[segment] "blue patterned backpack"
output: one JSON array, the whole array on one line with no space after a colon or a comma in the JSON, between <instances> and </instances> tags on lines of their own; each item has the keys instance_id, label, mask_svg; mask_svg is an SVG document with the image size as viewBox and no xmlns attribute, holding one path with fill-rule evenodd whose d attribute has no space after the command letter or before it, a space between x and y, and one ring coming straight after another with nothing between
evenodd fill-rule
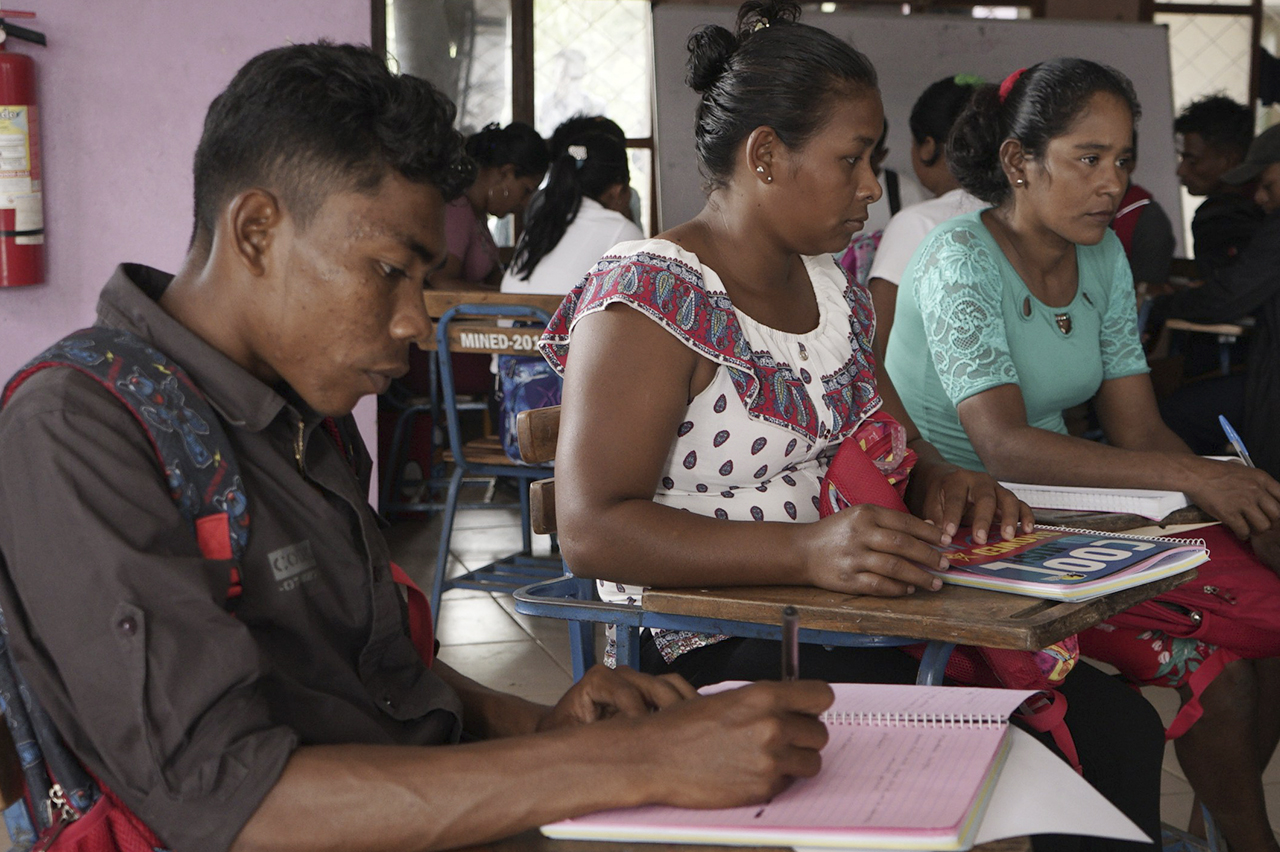
<instances>
[{"instance_id":1,"label":"blue patterned backpack","mask_svg":"<svg viewBox=\"0 0 1280 852\"><path fill-rule=\"evenodd\" d=\"M242 592L237 564L249 537L249 515L246 495L229 441L211 407L183 370L154 348L129 332L93 326L70 334L28 363L8 383L0 400L1 408L32 374L51 367L70 367L98 381L133 414L150 440L165 475L172 499L194 530L202 553L209 559L230 560L227 601L229 611ZM15 665L7 639L7 630L0 612L0 704L21 765L24 795L4 812L15 851L34 849L85 852L152 852L163 846L154 833L72 755Z\"/></svg>"}]
</instances>

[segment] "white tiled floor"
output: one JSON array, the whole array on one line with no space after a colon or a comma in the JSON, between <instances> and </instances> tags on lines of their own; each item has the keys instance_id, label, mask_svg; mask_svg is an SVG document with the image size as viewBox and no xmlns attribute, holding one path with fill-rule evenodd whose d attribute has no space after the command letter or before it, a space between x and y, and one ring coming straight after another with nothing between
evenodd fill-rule
<instances>
[{"instance_id":1,"label":"white tiled floor","mask_svg":"<svg viewBox=\"0 0 1280 852\"><path fill-rule=\"evenodd\" d=\"M572 682L567 629L562 622L517 614L509 596L462 590L445 593L438 618L441 659L482 683L544 702L554 701ZM451 543L449 576L481 566L520 547L518 510L510 508L459 513ZM440 520L438 515L432 521L398 521L387 533L395 559L420 583L429 583L435 567ZM1191 811L1193 796L1170 743L1166 749L1162 786L1162 816L1171 826L1186 827ZM1273 826L1280 824L1280 761L1273 762L1264 777ZM1170 689L1150 688L1142 690L1160 711L1166 725L1178 707L1177 695ZM545 552L550 545L545 537L534 544L536 552Z\"/></svg>"}]
</instances>

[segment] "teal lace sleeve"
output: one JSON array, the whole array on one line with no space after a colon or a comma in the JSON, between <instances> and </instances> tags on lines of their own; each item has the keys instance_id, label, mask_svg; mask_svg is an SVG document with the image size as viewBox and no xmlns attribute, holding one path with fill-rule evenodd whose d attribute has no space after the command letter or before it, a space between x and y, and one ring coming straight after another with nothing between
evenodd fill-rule
<instances>
[{"instance_id":1,"label":"teal lace sleeve","mask_svg":"<svg viewBox=\"0 0 1280 852\"><path fill-rule=\"evenodd\" d=\"M982 237L967 226L936 230L928 240L916 269L914 286L932 359L943 388L953 404L982 391L1004 384L1018 384L1018 375L1009 354L1001 305L1001 276L996 262Z\"/></svg>"},{"instance_id":2,"label":"teal lace sleeve","mask_svg":"<svg viewBox=\"0 0 1280 852\"><path fill-rule=\"evenodd\" d=\"M1148 366L1137 327L1137 317L1132 275L1128 262L1122 251L1117 251L1106 310L1100 328L1100 342L1104 380L1149 372Z\"/></svg>"}]
</instances>

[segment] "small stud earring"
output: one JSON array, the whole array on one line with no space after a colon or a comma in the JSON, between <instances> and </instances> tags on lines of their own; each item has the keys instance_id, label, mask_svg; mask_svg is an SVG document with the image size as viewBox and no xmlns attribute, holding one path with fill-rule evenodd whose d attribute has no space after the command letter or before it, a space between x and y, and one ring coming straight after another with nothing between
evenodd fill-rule
<instances>
[{"instance_id":1,"label":"small stud earring","mask_svg":"<svg viewBox=\"0 0 1280 852\"><path fill-rule=\"evenodd\" d=\"M771 183L773 179L771 175L766 177L766 181L767 183Z\"/></svg>"},{"instance_id":2,"label":"small stud earring","mask_svg":"<svg viewBox=\"0 0 1280 852\"><path fill-rule=\"evenodd\" d=\"M1015 180L1015 182L1014 182L1016 186L1022 186L1025 184L1025 180L1020 178Z\"/></svg>"},{"instance_id":3,"label":"small stud earring","mask_svg":"<svg viewBox=\"0 0 1280 852\"><path fill-rule=\"evenodd\" d=\"M760 174L764 174L764 169L762 165L758 165L755 167L755 171Z\"/></svg>"}]
</instances>

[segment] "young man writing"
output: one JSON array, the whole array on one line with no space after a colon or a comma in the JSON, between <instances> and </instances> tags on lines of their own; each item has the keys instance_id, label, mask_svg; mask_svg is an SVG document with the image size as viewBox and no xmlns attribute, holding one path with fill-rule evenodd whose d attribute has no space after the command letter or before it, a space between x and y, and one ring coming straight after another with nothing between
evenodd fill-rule
<instances>
[{"instance_id":1,"label":"young man writing","mask_svg":"<svg viewBox=\"0 0 1280 852\"><path fill-rule=\"evenodd\" d=\"M363 395L379 392L406 369L409 346L431 333L420 290L445 257L443 203L462 191L472 174L447 100L423 81L392 75L371 51L347 46L300 45L270 51L251 60L210 107L195 161L195 231L187 257L175 277L139 266L122 265L101 292L98 325L130 331L180 365L209 399L238 461L253 520L238 570L243 589L233 616L226 609L228 562L203 557L197 537L175 504L147 437L129 411L95 380L68 369L43 369L20 385L0 413L0 594L14 660L70 748L170 849L438 849L501 837L547 821L606 807L654 802L716 807L764 800L794 777L815 774L826 731L816 717L831 701L830 689L819 683L768 684L701 699L684 682L597 669L550 709L481 687L439 663L424 666L410 640L384 541L366 499L370 463L348 414ZM300 582L281 582L278 567L286 563Z\"/></svg>"}]
</instances>

